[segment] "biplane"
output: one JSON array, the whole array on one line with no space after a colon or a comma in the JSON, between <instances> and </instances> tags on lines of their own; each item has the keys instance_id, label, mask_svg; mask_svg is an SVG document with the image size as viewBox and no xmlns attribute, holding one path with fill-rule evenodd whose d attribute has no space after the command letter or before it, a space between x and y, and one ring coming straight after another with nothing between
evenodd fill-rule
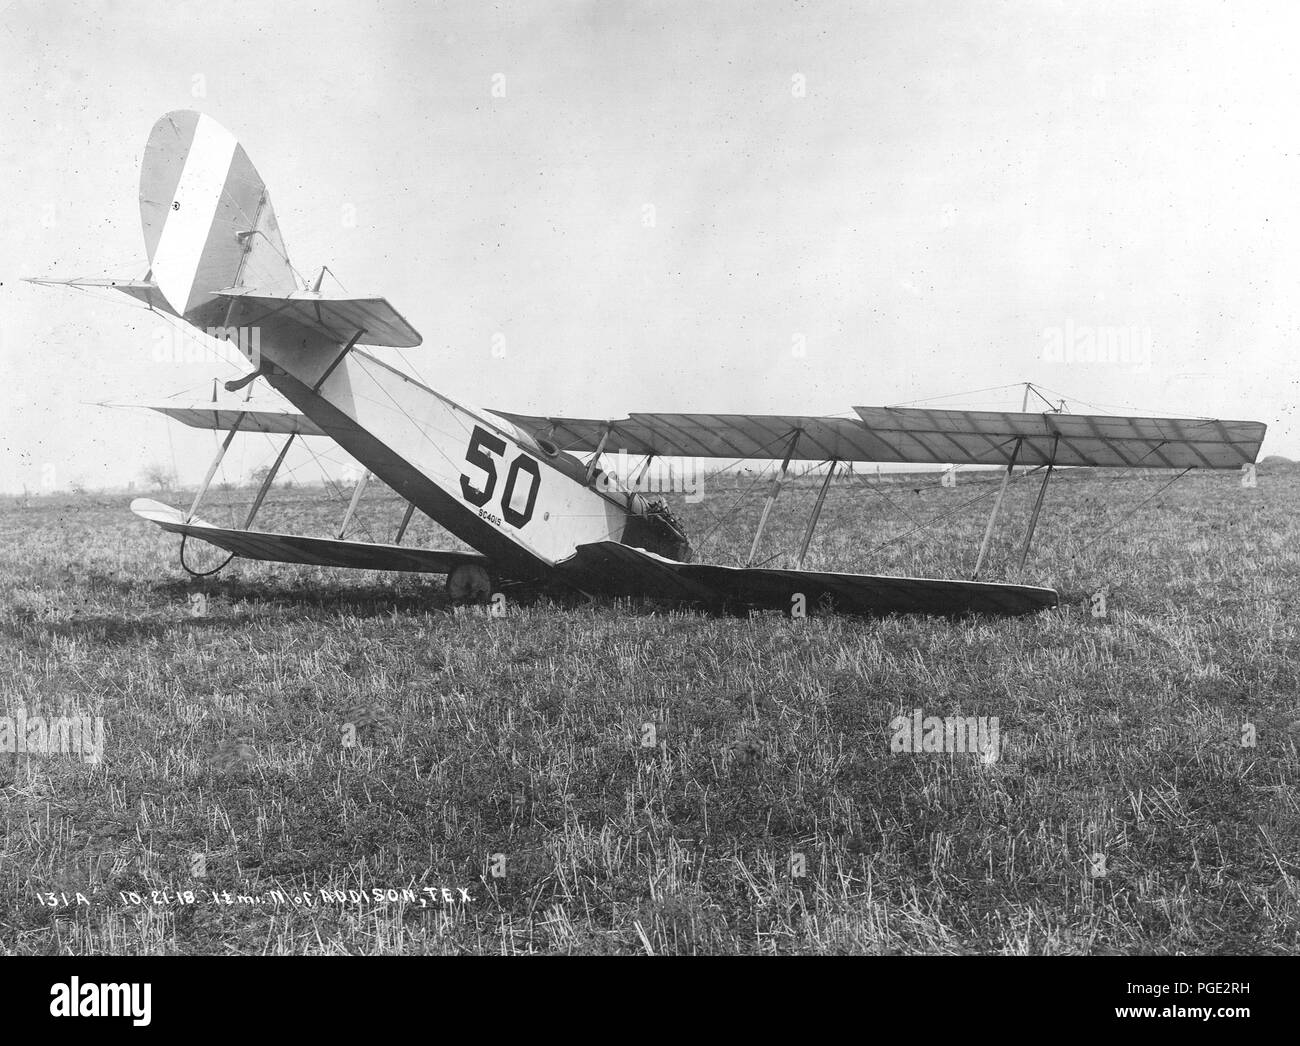
<instances>
[{"instance_id":1,"label":"biplane","mask_svg":"<svg viewBox=\"0 0 1300 1046\"><path fill-rule=\"evenodd\" d=\"M253 560L446 575L448 590L457 600L485 601L501 581L537 582L594 596L638 596L691 604L789 608L794 599L847 612L1020 615L1057 605L1051 588L977 580L1006 483L1017 465L1045 468L1025 550L1054 469L1073 466L1235 469L1256 460L1266 427L1256 422L854 406L854 417L639 412L615 419L538 416L466 407L381 359L364 347L415 347L422 337L386 299L326 293L322 274L308 285L291 265L265 185L235 137L206 115L174 110L155 123L145 147L139 197L148 266L143 279L35 281L111 288L241 349L254 369L225 387L234 393L260 377L294 409L165 404L156 407L180 422L227 433L188 512L145 498L131 502L134 513L172 532ZM998 466L1004 471L972 579L930 579L803 570L802 566L835 465L860 462ZM780 461L765 500L748 558L742 566L694 562L689 537L665 503L599 466L612 450L645 457ZM293 440L314 437L330 439L365 468L336 539L254 530L259 509ZM200 505L227 448L238 432L261 432L285 437L241 528L215 526L199 517ZM753 564L772 507L795 461L830 463L794 568ZM343 535L369 475L381 480L406 501L403 519L390 543L344 540ZM473 552L412 547L402 541L417 509L467 544Z\"/></svg>"}]
</instances>

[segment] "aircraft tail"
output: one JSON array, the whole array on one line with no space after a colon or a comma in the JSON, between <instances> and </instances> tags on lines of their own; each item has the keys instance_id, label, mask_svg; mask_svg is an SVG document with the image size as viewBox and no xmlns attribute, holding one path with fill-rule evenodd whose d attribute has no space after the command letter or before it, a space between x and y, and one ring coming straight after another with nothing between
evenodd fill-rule
<instances>
[{"instance_id":1,"label":"aircraft tail","mask_svg":"<svg viewBox=\"0 0 1300 1046\"><path fill-rule=\"evenodd\" d=\"M383 298L378 296L334 297L321 293L319 278L311 289L303 286L288 257L267 189L244 150L231 133L211 118L195 111L176 110L158 119L149 136L142 165L139 199L149 270L145 279L32 279L38 283L112 288L148 304L152 308L178 316L215 338L234 342L258 367L263 322L296 328L291 340L300 345L302 336L323 335L328 343L409 347L421 345L421 335Z\"/></svg>"},{"instance_id":2,"label":"aircraft tail","mask_svg":"<svg viewBox=\"0 0 1300 1046\"><path fill-rule=\"evenodd\" d=\"M147 142L142 167L139 199L151 281L175 313L200 328L223 324L230 300L220 294L236 287L248 294L283 297L301 289L285 249L266 187L236 138L211 118L195 111L179 110L164 115L154 126Z\"/></svg>"}]
</instances>

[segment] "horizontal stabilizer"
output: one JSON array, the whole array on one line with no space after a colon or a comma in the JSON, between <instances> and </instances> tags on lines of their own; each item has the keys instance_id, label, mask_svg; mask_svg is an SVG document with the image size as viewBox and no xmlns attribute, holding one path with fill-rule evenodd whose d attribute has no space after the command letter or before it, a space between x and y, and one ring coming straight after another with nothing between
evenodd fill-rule
<instances>
[{"instance_id":1,"label":"horizontal stabilizer","mask_svg":"<svg viewBox=\"0 0 1300 1046\"><path fill-rule=\"evenodd\" d=\"M676 562L638 548L610 541L581 545L573 556L558 566L568 581L584 591L710 603L736 603L789 610L796 594L802 594L809 613L828 600L837 611L867 614L914 613L947 616L974 614L1016 616L1057 606L1058 596L1053 589L1019 585L768 568L744 568Z\"/></svg>"},{"instance_id":2,"label":"horizontal stabilizer","mask_svg":"<svg viewBox=\"0 0 1300 1046\"><path fill-rule=\"evenodd\" d=\"M477 554L351 541L298 536L221 528L197 518L188 520L179 510L149 499L135 499L130 506L134 513L166 530L207 542L247 559L295 564L377 570L445 574L462 564L488 566L488 559Z\"/></svg>"},{"instance_id":3,"label":"horizontal stabilizer","mask_svg":"<svg viewBox=\"0 0 1300 1046\"><path fill-rule=\"evenodd\" d=\"M313 292L302 291L286 297L245 292L236 287L217 292L219 297L246 306L239 318L239 325L254 325L271 316L286 318L323 334L340 343L349 341L360 332L358 343L372 346L413 347L422 344L421 335L383 298L329 298Z\"/></svg>"}]
</instances>

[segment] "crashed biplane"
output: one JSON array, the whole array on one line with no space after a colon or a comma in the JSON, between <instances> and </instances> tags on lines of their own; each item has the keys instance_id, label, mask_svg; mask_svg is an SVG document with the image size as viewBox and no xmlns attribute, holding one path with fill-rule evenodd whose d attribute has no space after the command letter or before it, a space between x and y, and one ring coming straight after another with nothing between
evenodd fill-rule
<instances>
[{"instance_id":1,"label":"crashed biplane","mask_svg":"<svg viewBox=\"0 0 1300 1046\"><path fill-rule=\"evenodd\" d=\"M860 462L992 465L1006 469L974 574L977 578L1006 481L1016 466L1046 467L1025 549L1053 469L1068 466L1236 469L1256 459L1266 426L1236 421L855 407L856 418L777 415L641 413L614 420L533 416L467 408L359 347L414 347L422 338L384 298L333 296L301 281L290 263L266 188L237 140L211 118L189 110L162 116L149 135L142 166L140 204L149 268L143 279L35 281L109 287L243 347L255 370L226 388L235 392L260 376L297 410L163 404L156 408L184 423L228 433L188 513L145 498L132 502L132 511L166 529L248 559L448 575L448 589L459 599L485 599L501 579L541 582L592 595L641 596L697 604L790 607L792 598L858 613L1022 614L1057 605L1052 588L963 580L879 576L752 566L772 505L794 460L831 464ZM603 454L615 450L652 457L780 460L744 567L691 562L690 540L667 506L599 467ZM337 539L253 530L257 513L294 438L327 436L408 502L391 544L342 539L365 483L358 484ZM240 529L214 526L198 517L200 502L236 432L280 433L286 440ZM417 509L477 551L463 552L403 546L402 539ZM824 482L802 543L801 564L825 495Z\"/></svg>"}]
</instances>

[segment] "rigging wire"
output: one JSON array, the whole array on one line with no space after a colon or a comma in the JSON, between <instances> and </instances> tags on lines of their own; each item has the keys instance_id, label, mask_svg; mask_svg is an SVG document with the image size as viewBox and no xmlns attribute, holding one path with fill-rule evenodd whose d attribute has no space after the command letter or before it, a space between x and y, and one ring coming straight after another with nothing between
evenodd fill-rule
<instances>
[{"instance_id":1,"label":"rigging wire","mask_svg":"<svg viewBox=\"0 0 1300 1046\"><path fill-rule=\"evenodd\" d=\"M1075 397L1066 397L1058 391L1041 386L1036 386L1053 395L1059 396L1063 399L1070 399L1074 402L1098 411L1104 414L1114 411L1120 411L1128 415L1137 414L1152 417L1159 417L1168 413L1169 411L1125 405L1104 404L1094 403ZM1205 416L1193 416L1193 420L1216 420Z\"/></svg>"},{"instance_id":2,"label":"rigging wire","mask_svg":"<svg viewBox=\"0 0 1300 1046\"><path fill-rule=\"evenodd\" d=\"M303 441L302 445L306 446L320 470L322 476L338 496L338 500L343 503L350 503L350 497L345 495L320 464L320 457L316 454L315 450ZM354 515L353 520L366 534L372 543L377 543L374 537L365 521Z\"/></svg>"},{"instance_id":3,"label":"rigging wire","mask_svg":"<svg viewBox=\"0 0 1300 1046\"><path fill-rule=\"evenodd\" d=\"M899 511L915 524L920 525L920 520L900 504L896 502L879 489L879 484L873 483L865 476L861 476L850 471L849 475L855 480L855 485L861 486L885 500L887 504Z\"/></svg>"},{"instance_id":4,"label":"rigging wire","mask_svg":"<svg viewBox=\"0 0 1300 1046\"><path fill-rule=\"evenodd\" d=\"M1090 541L1076 552L1072 558L1080 556L1095 544L1102 537L1134 515L1145 505L1171 487L1191 471L1192 467L1188 466L1176 475L1171 480L1130 510L1108 525Z\"/></svg>"},{"instance_id":5,"label":"rigging wire","mask_svg":"<svg viewBox=\"0 0 1300 1046\"><path fill-rule=\"evenodd\" d=\"M1004 385L938 396L922 398L910 401L904 401L887 404L886 407L903 407L936 402L942 400L959 398L1007 390L1014 388L1023 388L1025 383L1021 382Z\"/></svg>"},{"instance_id":6,"label":"rigging wire","mask_svg":"<svg viewBox=\"0 0 1300 1046\"><path fill-rule=\"evenodd\" d=\"M990 489L963 503L906 532L876 546L867 552L867 557L920 531L928 529L937 523L947 519L956 514L995 495L1001 483L1000 479L997 484L990 484ZM1048 466L1039 465L1011 477L1013 483L1039 472Z\"/></svg>"},{"instance_id":7,"label":"rigging wire","mask_svg":"<svg viewBox=\"0 0 1300 1046\"><path fill-rule=\"evenodd\" d=\"M303 285L307 283L306 279L289 258L286 251L279 248L271 238L263 233L262 238L282 260ZM252 219L230 192L227 183L223 183L222 194L235 208L248 226L248 231L257 232L256 219ZM270 193L259 177L256 183L246 180L245 184L256 184L260 186L259 216L262 208L271 206ZM251 239L245 250L243 259L245 263L252 250Z\"/></svg>"},{"instance_id":8,"label":"rigging wire","mask_svg":"<svg viewBox=\"0 0 1300 1046\"><path fill-rule=\"evenodd\" d=\"M774 471L776 467L775 462L772 462L760 469L751 482L733 503L729 509L723 513L714 526L707 531L700 541L699 550L701 555L715 533L726 523L730 521L732 517L738 510L739 506L759 482L763 480L770 471ZM733 559L739 560L739 556L732 556Z\"/></svg>"}]
</instances>

